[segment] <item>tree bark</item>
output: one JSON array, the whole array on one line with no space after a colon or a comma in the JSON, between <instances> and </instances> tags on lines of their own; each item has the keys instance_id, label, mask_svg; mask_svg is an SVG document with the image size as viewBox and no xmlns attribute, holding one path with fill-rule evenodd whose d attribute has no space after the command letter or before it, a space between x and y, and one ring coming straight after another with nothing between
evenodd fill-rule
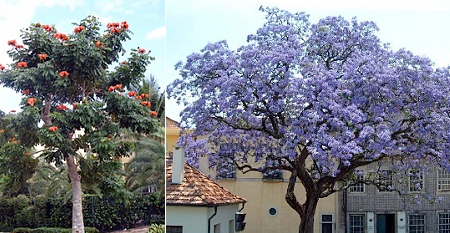
<instances>
[{"instance_id":1,"label":"tree bark","mask_svg":"<svg viewBox=\"0 0 450 233\"><path fill-rule=\"evenodd\" d=\"M66 159L66 162L68 166L68 169L71 182L72 190L72 205L73 203L72 212L72 233L85 233L84 226L82 208L82 200L81 179L78 173L77 165L75 163L75 159L73 155L69 155Z\"/></svg>"},{"instance_id":2,"label":"tree bark","mask_svg":"<svg viewBox=\"0 0 450 233\"><path fill-rule=\"evenodd\" d=\"M314 220L316 209L319 199L319 195L314 193L310 194L307 193L307 199L303 205L302 206L302 210L300 214L300 220L299 233L313 233L314 231Z\"/></svg>"}]
</instances>

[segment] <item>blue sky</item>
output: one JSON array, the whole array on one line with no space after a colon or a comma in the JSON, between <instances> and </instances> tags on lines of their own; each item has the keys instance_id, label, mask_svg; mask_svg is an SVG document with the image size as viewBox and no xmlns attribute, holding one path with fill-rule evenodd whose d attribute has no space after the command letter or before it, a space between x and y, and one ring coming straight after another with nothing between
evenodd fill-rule
<instances>
[{"instance_id":1,"label":"blue sky","mask_svg":"<svg viewBox=\"0 0 450 233\"><path fill-rule=\"evenodd\" d=\"M126 49L141 47L152 51L151 55L157 59L148 67L147 78L151 74L155 75L161 88L165 87L164 75L165 71L165 10L164 0L138 0L134 1L120 0L98 0L94 1L84 0L0 0L0 25L2 25L2 31L0 34L0 64L6 65L12 62L5 52L10 48L6 45L8 40L15 39L19 41L20 29L26 28L32 23L37 23L55 25L58 31L65 33L72 33L74 26L71 24L78 22L88 16L93 15L99 18L105 28L108 22L118 22L127 21L132 32L131 39L124 44ZM9 89L0 87L0 110L7 112L14 109L19 110L20 95Z\"/></svg>"},{"instance_id":2,"label":"blue sky","mask_svg":"<svg viewBox=\"0 0 450 233\"><path fill-rule=\"evenodd\" d=\"M247 35L254 33L264 22L264 14L258 10L259 6L274 6L294 12L305 12L310 15L310 22L315 23L323 17L341 15L350 21L355 15L359 21L374 21L380 29L378 35L384 43L390 43L393 49L405 48L418 55L428 56L438 67L450 65L450 32L448 28L450 24L450 1L442 0L430 0L426 1L418 0L379 0L375 1L353 0L342 0L338 1L330 0L299 0L295 1L281 0L232 0L224 1L202 0L166 0L166 83L168 84L178 77L178 72L174 70L175 62L184 61L186 57L192 53L197 52L209 42L214 42L226 39L233 50L245 43ZM166 102L166 115L175 120L180 120L179 114L183 107L176 104L172 99Z\"/></svg>"}]
</instances>

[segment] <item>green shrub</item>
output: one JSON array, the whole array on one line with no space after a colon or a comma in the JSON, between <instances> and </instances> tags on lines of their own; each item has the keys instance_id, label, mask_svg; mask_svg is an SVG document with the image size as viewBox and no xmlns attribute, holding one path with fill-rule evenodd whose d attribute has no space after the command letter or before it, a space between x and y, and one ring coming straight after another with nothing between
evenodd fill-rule
<instances>
[{"instance_id":1,"label":"green shrub","mask_svg":"<svg viewBox=\"0 0 450 233\"><path fill-rule=\"evenodd\" d=\"M148 229L148 233L164 233L165 231L165 226L161 224L151 224L150 228Z\"/></svg>"},{"instance_id":2,"label":"green shrub","mask_svg":"<svg viewBox=\"0 0 450 233\"><path fill-rule=\"evenodd\" d=\"M16 228L12 231L15 233L31 233L32 231L32 229L31 228L19 227L20 228Z\"/></svg>"}]
</instances>

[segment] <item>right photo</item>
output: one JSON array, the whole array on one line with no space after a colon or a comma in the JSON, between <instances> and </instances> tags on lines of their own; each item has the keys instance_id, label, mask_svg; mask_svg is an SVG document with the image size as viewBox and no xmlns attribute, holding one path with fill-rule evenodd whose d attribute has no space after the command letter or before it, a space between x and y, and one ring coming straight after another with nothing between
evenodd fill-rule
<instances>
[{"instance_id":1,"label":"right photo","mask_svg":"<svg viewBox=\"0 0 450 233\"><path fill-rule=\"evenodd\" d=\"M418 233L433 232L450 233L450 34L446 28L450 23L450 4L442 1L359 1L355 0L325 1L249 1L166 0L166 99L165 103L166 145L166 233L173 233Z\"/></svg>"}]
</instances>

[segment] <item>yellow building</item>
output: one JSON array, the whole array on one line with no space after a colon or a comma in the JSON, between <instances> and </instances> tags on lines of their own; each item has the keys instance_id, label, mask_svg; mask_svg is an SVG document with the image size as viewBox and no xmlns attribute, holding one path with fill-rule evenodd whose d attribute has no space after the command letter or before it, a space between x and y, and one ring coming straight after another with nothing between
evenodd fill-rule
<instances>
[{"instance_id":1,"label":"yellow building","mask_svg":"<svg viewBox=\"0 0 450 233\"><path fill-rule=\"evenodd\" d=\"M218 183L226 189L235 194L247 200L244 211L247 214L246 219L247 224L243 233L270 233L274 232L281 233L298 233L300 219L298 215L285 201L285 195L289 179L289 175L286 171L278 176L264 177L262 173L256 172L251 172L244 174L238 170L233 177L219 180ZM315 216L315 232L319 233L337 233L339 208L337 205L337 195L334 194L324 199L320 199ZM177 122L168 118L166 120L166 151L173 152L181 130ZM208 168L208 158L202 157L199 162L199 170L204 173L214 176L214 172ZM296 194L300 202L304 201L303 190L298 182Z\"/></svg>"}]
</instances>

